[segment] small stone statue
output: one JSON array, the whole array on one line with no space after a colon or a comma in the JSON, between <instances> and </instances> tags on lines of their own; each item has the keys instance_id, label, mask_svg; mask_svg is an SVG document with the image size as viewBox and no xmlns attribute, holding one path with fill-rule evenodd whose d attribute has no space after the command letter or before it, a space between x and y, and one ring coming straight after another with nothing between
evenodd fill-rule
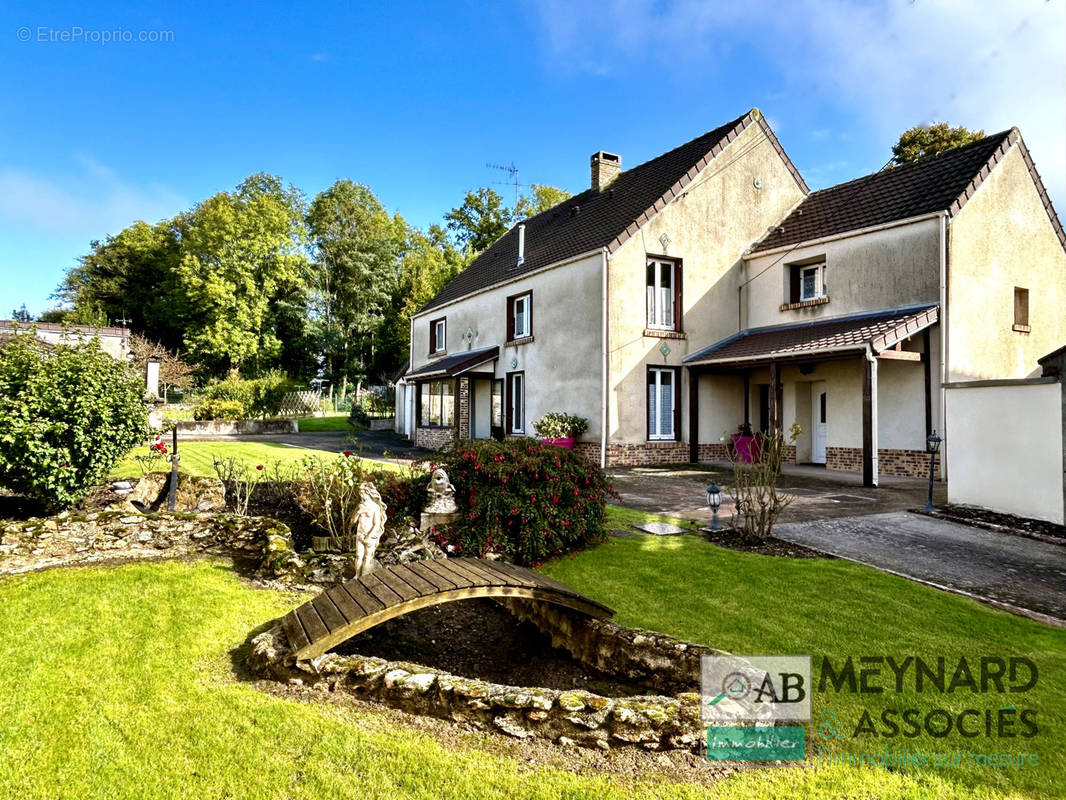
<instances>
[{"instance_id":1,"label":"small stone statue","mask_svg":"<svg viewBox=\"0 0 1066 800\"><path fill-rule=\"evenodd\" d=\"M428 514L452 514L458 511L454 498L455 490L444 469L438 468L433 471L427 488L428 492L428 503L424 510Z\"/></svg>"},{"instance_id":2,"label":"small stone statue","mask_svg":"<svg viewBox=\"0 0 1066 800\"><path fill-rule=\"evenodd\" d=\"M360 503L356 511L356 577L362 577L372 571L377 547L384 531L386 519L386 506L373 483L368 482L360 485Z\"/></svg>"}]
</instances>

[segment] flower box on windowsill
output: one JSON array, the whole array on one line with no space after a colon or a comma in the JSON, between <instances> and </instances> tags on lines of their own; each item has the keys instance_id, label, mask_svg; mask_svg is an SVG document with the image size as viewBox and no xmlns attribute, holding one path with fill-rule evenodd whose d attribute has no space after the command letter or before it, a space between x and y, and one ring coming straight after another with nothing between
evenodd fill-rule
<instances>
[{"instance_id":1,"label":"flower box on windowsill","mask_svg":"<svg viewBox=\"0 0 1066 800\"><path fill-rule=\"evenodd\" d=\"M547 445L553 445L556 447L561 447L565 450L570 450L574 449L574 444L578 440L573 436L564 436L560 438L547 438L539 439Z\"/></svg>"},{"instance_id":2,"label":"flower box on windowsill","mask_svg":"<svg viewBox=\"0 0 1066 800\"><path fill-rule=\"evenodd\" d=\"M737 459L745 463L753 463L759 459L761 447L761 441L759 436L749 436L738 434L732 434L732 441L737 454Z\"/></svg>"}]
</instances>

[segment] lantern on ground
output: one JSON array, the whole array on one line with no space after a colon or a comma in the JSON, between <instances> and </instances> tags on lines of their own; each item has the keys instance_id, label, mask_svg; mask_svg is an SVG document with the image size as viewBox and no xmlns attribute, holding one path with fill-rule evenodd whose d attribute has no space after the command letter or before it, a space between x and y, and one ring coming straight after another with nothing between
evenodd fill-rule
<instances>
[{"instance_id":1,"label":"lantern on ground","mask_svg":"<svg viewBox=\"0 0 1066 800\"><path fill-rule=\"evenodd\" d=\"M943 440L935 430L927 437L926 444L926 451L930 454L929 471L928 497L925 511L931 511L934 509L933 500L933 494L934 474L936 458Z\"/></svg>"},{"instance_id":2,"label":"lantern on ground","mask_svg":"<svg viewBox=\"0 0 1066 800\"><path fill-rule=\"evenodd\" d=\"M722 497L722 489L713 482L706 490L707 503L712 512L712 519L710 527L703 530L712 532L722 530L718 520L718 511L721 505Z\"/></svg>"}]
</instances>

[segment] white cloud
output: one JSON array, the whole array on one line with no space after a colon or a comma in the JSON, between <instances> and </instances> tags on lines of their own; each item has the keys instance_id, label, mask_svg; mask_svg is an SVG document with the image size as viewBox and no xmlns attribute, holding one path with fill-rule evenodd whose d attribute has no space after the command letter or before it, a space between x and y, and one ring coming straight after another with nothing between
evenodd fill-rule
<instances>
[{"instance_id":1,"label":"white cloud","mask_svg":"<svg viewBox=\"0 0 1066 800\"><path fill-rule=\"evenodd\" d=\"M86 155L75 157L77 168L61 179L48 177L25 170L0 167L0 221L25 226L47 233L80 234L97 238L106 233L115 233L137 220L152 222L172 216L186 206L184 199L176 193L158 184L137 185L123 179L107 166Z\"/></svg>"},{"instance_id":2,"label":"white cloud","mask_svg":"<svg viewBox=\"0 0 1066 800\"><path fill-rule=\"evenodd\" d=\"M794 102L813 96L860 119L884 153L902 130L916 124L941 120L994 132L1018 125L1061 213L1066 192L1066 3L1041 0L893 0L872 5L862 0L798 0L789 4L762 0L726 0L710 3L699 0L606 0L599 2L540 0L531 4L542 31L548 60L554 68L610 74L656 63L669 76L671 65L720 64L732 47L743 46L757 52L791 88Z\"/></svg>"}]
</instances>

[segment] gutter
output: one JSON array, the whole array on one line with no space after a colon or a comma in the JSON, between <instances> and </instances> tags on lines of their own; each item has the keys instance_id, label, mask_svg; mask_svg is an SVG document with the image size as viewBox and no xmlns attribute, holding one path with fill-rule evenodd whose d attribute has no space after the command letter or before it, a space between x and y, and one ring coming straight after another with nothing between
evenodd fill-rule
<instances>
[{"instance_id":1,"label":"gutter","mask_svg":"<svg viewBox=\"0 0 1066 800\"><path fill-rule=\"evenodd\" d=\"M600 250L601 260L602 287L601 308L601 320L602 328L601 333L602 353L601 376L601 424L600 465L601 469L606 469L608 428L608 403L609 357L608 334L609 330L608 321L608 267L609 261L606 247Z\"/></svg>"}]
</instances>

